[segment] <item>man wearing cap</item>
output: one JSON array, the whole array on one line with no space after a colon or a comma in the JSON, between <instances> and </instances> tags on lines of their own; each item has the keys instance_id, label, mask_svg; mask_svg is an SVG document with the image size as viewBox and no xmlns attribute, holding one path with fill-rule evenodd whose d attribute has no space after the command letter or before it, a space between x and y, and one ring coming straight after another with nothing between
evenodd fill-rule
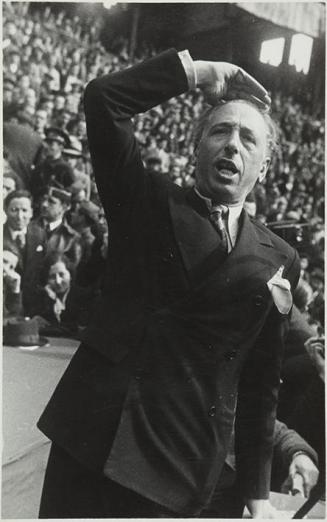
<instances>
[{"instance_id":1,"label":"man wearing cap","mask_svg":"<svg viewBox=\"0 0 327 522\"><path fill-rule=\"evenodd\" d=\"M65 159L73 170L74 178L74 182L71 188L73 192L76 185L80 185L84 188L86 196L86 200L90 198L91 188L91 183L90 176L78 168L83 157L83 149L81 141L75 136L70 136L70 146L63 150L63 154Z\"/></svg>"},{"instance_id":2,"label":"man wearing cap","mask_svg":"<svg viewBox=\"0 0 327 522\"><path fill-rule=\"evenodd\" d=\"M31 184L31 191L36 202L36 204L39 200L40 196L45 189L51 185L60 187L69 188L72 184L74 180L73 172L69 164L64 159L62 155L64 148L69 146L69 137L66 132L59 128L55 127L51 127L46 129L45 130L45 141L48 146L46 158L38 165L32 173Z\"/></svg>"},{"instance_id":3,"label":"man wearing cap","mask_svg":"<svg viewBox=\"0 0 327 522\"><path fill-rule=\"evenodd\" d=\"M63 253L77 266L81 259L82 251L80 236L67 222L65 215L70 208L71 200L71 192L64 189L50 186L42 196L40 204L40 219L37 221L46 233L47 240L46 255L48 256L53 253Z\"/></svg>"},{"instance_id":4,"label":"man wearing cap","mask_svg":"<svg viewBox=\"0 0 327 522\"><path fill-rule=\"evenodd\" d=\"M296 285L299 274L298 256L292 248L261 225L250 220L243 208L246 195L266 175L273 142L273 128L266 110L270 100L262 86L238 67L222 62L193 61L187 51L168 50L156 57L128 69L93 80L86 88L84 101L90 150L99 193L109 222L110 240L106 277L101 301L83 337L83 343L64 375L38 424L41 430L53 441L42 496L40 516L48 518L91 517L186 517L203 516L215 498L214 513L217 518L240 518L245 502L253 518L277 518L269 502L272 447L284 336L292 303L291 289ZM159 173L146 174L133 131L132 120L134 116L196 87L202 88L212 107L198 123L195 148L196 190L181 189ZM224 477L224 466L234 427L237 483L230 489Z\"/></svg>"}]
</instances>

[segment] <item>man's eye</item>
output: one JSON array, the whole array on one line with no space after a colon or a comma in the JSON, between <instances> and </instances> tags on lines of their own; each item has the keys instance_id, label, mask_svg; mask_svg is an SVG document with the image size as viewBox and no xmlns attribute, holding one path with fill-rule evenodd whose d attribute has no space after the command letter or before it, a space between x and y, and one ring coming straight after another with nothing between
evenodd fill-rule
<instances>
[{"instance_id":1,"label":"man's eye","mask_svg":"<svg viewBox=\"0 0 327 522\"><path fill-rule=\"evenodd\" d=\"M254 136L250 134L244 134L243 137L244 141L254 144L256 144L256 141Z\"/></svg>"},{"instance_id":2,"label":"man's eye","mask_svg":"<svg viewBox=\"0 0 327 522\"><path fill-rule=\"evenodd\" d=\"M211 133L213 135L217 135L222 134L226 131L222 128L217 128L213 129Z\"/></svg>"}]
</instances>

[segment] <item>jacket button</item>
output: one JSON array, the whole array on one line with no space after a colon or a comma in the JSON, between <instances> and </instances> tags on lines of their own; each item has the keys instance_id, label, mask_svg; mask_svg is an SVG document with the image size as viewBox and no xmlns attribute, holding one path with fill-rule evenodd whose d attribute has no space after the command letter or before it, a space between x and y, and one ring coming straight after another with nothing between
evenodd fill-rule
<instances>
[{"instance_id":1,"label":"jacket button","mask_svg":"<svg viewBox=\"0 0 327 522\"><path fill-rule=\"evenodd\" d=\"M210 407L208 413L209 416L211 417L215 416L216 412L216 406L214 405Z\"/></svg>"},{"instance_id":2,"label":"jacket button","mask_svg":"<svg viewBox=\"0 0 327 522\"><path fill-rule=\"evenodd\" d=\"M257 295L255 296L254 297L254 305L258 307L259 307L263 306L264 302L264 297L261 295Z\"/></svg>"},{"instance_id":3,"label":"jacket button","mask_svg":"<svg viewBox=\"0 0 327 522\"><path fill-rule=\"evenodd\" d=\"M237 355L237 351L236 349L232 349L224 353L224 356L226 360L233 360Z\"/></svg>"}]
</instances>

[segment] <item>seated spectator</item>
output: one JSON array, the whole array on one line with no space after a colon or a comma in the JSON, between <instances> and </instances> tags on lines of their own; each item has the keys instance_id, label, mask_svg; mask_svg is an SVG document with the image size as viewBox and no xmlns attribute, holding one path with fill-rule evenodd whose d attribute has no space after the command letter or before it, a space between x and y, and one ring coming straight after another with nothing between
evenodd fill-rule
<instances>
[{"instance_id":1,"label":"seated spectator","mask_svg":"<svg viewBox=\"0 0 327 522\"><path fill-rule=\"evenodd\" d=\"M317 483L319 474L318 467L318 456L315 450L295 431L288 428L288 426L276 419L274 433L274 449L272 469L272 477L271 490L294 495L300 494L301 496L308 497L313 486ZM296 480L300 477L300 481Z\"/></svg>"},{"instance_id":2,"label":"seated spectator","mask_svg":"<svg viewBox=\"0 0 327 522\"><path fill-rule=\"evenodd\" d=\"M76 203L74 211L70 215L70 225L80 234L83 253L83 256L81 262L85 262L90 258L92 245L98 235L97 231L97 227L99 219L99 215L100 211L99 207L90 201L85 201L87 200Z\"/></svg>"},{"instance_id":3,"label":"seated spectator","mask_svg":"<svg viewBox=\"0 0 327 522\"><path fill-rule=\"evenodd\" d=\"M292 311L289 332L285 341L285 350L281 373L282 383L279 397L278 416L282 421L286 421L293 410L296 403L308 384L316 374L314 365L312 363L305 347L306 341L315 335L315 331L309 323L305 315L294 305Z\"/></svg>"},{"instance_id":4,"label":"seated spectator","mask_svg":"<svg viewBox=\"0 0 327 522\"><path fill-rule=\"evenodd\" d=\"M325 431L325 354L324 337L315 336L307 340L306 344L306 348L311 359L316 369L316 375L308 382L289 415L288 422L290 427L296 430L301 436L305 438L318 454L320 472L323 480L326 472L325 467L326 452L324 435Z\"/></svg>"},{"instance_id":5,"label":"seated spectator","mask_svg":"<svg viewBox=\"0 0 327 522\"><path fill-rule=\"evenodd\" d=\"M309 305L313 298L313 291L309 283L304 279L300 278L298 285L294 292L294 303L301 313L305 314L307 311Z\"/></svg>"},{"instance_id":6,"label":"seated spectator","mask_svg":"<svg viewBox=\"0 0 327 522\"><path fill-rule=\"evenodd\" d=\"M4 243L3 247L3 318L4 322L10 317L23 315L22 297L21 288L21 276L16 270L20 256L18 249L12 244L8 244Z\"/></svg>"},{"instance_id":7,"label":"seated spectator","mask_svg":"<svg viewBox=\"0 0 327 522\"><path fill-rule=\"evenodd\" d=\"M33 215L31 194L24 190L17 190L8 194L4 202L4 206L7 218L3 231L3 239L7 246L18 249L19 255L19 262L17 266L17 270L21 276L22 280L21 285L24 310L25 315L29 315L36 299L36 289L39 279L40 270L43 263L46 250L46 236L44 230L36 223L31 221Z\"/></svg>"},{"instance_id":8,"label":"seated spectator","mask_svg":"<svg viewBox=\"0 0 327 522\"><path fill-rule=\"evenodd\" d=\"M317 466L318 462L317 455L313 448L295 431L290 429L283 423L276 419L273 437L273 454L271 484L271 490L276 491L295 494L298 493L307 498L312 488L317 482L319 474ZM222 483L224 488L233 487L236 479L236 475L235 458L232 450L228 455L224 465L223 470L218 483ZM213 497L210 502L210 509L202 510L201 517L212 518L216 517L216 505L220 507L222 499L220 490L216 487ZM294 480L296 473L301 479L301 490L297 490L297 485ZM235 497L235 501L240 501Z\"/></svg>"},{"instance_id":9,"label":"seated spectator","mask_svg":"<svg viewBox=\"0 0 327 522\"><path fill-rule=\"evenodd\" d=\"M40 206L40 217L38 221L39 226L45 231L47 239L46 254L48 256L55 253L65 254L68 259L76 266L77 266L81 259L82 253L80 235L67 223L66 214L70 208L71 200L71 192L60 188L50 186L43 195Z\"/></svg>"},{"instance_id":10,"label":"seated spectator","mask_svg":"<svg viewBox=\"0 0 327 522\"><path fill-rule=\"evenodd\" d=\"M40 327L45 335L64 335L70 333L69 319L69 315L66 311L66 301L74 278L75 268L73 264L64 254L58 253L54 253L48 256L42 270L41 277L43 285L38 287L38 300L33 311L33 316L37 316Z\"/></svg>"}]
</instances>

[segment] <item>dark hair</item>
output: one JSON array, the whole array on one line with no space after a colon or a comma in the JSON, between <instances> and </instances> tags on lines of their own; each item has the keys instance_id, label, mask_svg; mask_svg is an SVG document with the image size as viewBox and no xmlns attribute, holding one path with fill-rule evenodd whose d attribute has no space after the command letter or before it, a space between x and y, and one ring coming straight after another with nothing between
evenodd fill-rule
<instances>
[{"instance_id":1,"label":"dark hair","mask_svg":"<svg viewBox=\"0 0 327 522\"><path fill-rule=\"evenodd\" d=\"M193 134L194 138L194 150L197 151L203 132L207 123L210 119L212 115L218 109L224 105L236 101L246 103L251 106L255 108L262 116L265 122L267 130L267 141L269 152L272 154L278 147L277 139L278 135L277 125L274 121L269 113L269 109L265 109L261 108L254 103L249 100L242 99L226 100L220 99L215 106L211 106L201 114L198 120L195 125Z\"/></svg>"},{"instance_id":2,"label":"dark hair","mask_svg":"<svg viewBox=\"0 0 327 522\"><path fill-rule=\"evenodd\" d=\"M75 275L76 269L75 264L63 253L58 252L54 252L46 256L41 272L40 276L41 284L46 286L51 267L59 262L63 262L67 269L70 273L72 281L75 279Z\"/></svg>"},{"instance_id":3,"label":"dark hair","mask_svg":"<svg viewBox=\"0 0 327 522\"><path fill-rule=\"evenodd\" d=\"M32 205L33 200L32 196L30 192L26 190L14 190L7 195L4 201L4 208L7 209L10 203L13 199L20 198L26 198L30 200Z\"/></svg>"}]
</instances>

